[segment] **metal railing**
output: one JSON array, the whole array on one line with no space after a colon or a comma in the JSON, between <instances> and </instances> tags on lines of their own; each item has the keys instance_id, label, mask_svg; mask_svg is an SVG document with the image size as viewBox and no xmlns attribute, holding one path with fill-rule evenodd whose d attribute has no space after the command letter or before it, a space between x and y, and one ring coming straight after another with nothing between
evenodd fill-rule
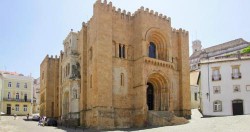
<instances>
[{"instance_id":1,"label":"metal railing","mask_svg":"<svg viewBox=\"0 0 250 132\"><path fill-rule=\"evenodd\" d=\"M23 99L9 98L3 98L4 101L9 101L22 102L31 102L31 99Z\"/></svg>"},{"instance_id":2,"label":"metal railing","mask_svg":"<svg viewBox=\"0 0 250 132\"><path fill-rule=\"evenodd\" d=\"M241 77L241 73L232 73L231 76L232 74L232 79L240 79Z\"/></svg>"},{"instance_id":3,"label":"metal railing","mask_svg":"<svg viewBox=\"0 0 250 132\"><path fill-rule=\"evenodd\" d=\"M217 81L221 80L221 74L217 74L219 75L212 75L212 81Z\"/></svg>"}]
</instances>

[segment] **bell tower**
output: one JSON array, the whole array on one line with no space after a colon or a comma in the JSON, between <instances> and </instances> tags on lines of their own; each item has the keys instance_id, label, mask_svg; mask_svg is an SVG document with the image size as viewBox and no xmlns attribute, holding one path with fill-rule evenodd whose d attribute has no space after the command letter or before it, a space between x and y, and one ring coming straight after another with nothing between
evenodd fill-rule
<instances>
[{"instance_id":1,"label":"bell tower","mask_svg":"<svg viewBox=\"0 0 250 132\"><path fill-rule=\"evenodd\" d=\"M193 53L201 50L202 47L201 42L200 40L196 40L192 42L192 45Z\"/></svg>"}]
</instances>

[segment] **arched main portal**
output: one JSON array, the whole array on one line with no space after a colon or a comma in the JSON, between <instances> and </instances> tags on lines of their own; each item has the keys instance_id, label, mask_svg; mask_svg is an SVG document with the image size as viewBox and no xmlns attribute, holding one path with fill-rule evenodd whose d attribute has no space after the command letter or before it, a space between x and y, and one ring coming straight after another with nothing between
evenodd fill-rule
<instances>
[{"instance_id":1,"label":"arched main portal","mask_svg":"<svg viewBox=\"0 0 250 132\"><path fill-rule=\"evenodd\" d=\"M154 108L154 88L152 84L151 83L147 83L148 86L147 91L147 100L148 110L153 110Z\"/></svg>"},{"instance_id":2,"label":"arched main portal","mask_svg":"<svg viewBox=\"0 0 250 132\"><path fill-rule=\"evenodd\" d=\"M153 73L148 77L147 82L146 98L148 110L165 111L169 109L169 97L168 82L164 76L162 74L158 73Z\"/></svg>"}]
</instances>

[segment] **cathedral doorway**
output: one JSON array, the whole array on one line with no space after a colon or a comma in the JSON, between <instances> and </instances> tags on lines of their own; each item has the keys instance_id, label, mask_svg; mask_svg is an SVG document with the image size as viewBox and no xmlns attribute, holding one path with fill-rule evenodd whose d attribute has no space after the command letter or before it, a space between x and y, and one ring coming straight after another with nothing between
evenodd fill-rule
<instances>
[{"instance_id":1,"label":"cathedral doorway","mask_svg":"<svg viewBox=\"0 0 250 132\"><path fill-rule=\"evenodd\" d=\"M145 105L147 105L148 109L148 110L161 111L167 111L169 107L169 89L168 91L169 84L166 78L160 73L154 73L149 75L146 84L147 86L145 90L146 91L145 95L146 101L145 100Z\"/></svg>"},{"instance_id":2,"label":"cathedral doorway","mask_svg":"<svg viewBox=\"0 0 250 132\"><path fill-rule=\"evenodd\" d=\"M148 86L147 91L147 100L148 110L154 110L154 88L152 84L151 83L147 83Z\"/></svg>"}]
</instances>

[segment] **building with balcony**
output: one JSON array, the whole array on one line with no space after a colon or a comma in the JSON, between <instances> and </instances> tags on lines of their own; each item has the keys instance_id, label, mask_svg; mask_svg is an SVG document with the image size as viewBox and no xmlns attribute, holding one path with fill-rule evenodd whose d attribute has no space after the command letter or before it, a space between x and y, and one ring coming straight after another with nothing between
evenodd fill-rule
<instances>
[{"instance_id":1,"label":"building with balcony","mask_svg":"<svg viewBox=\"0 0 250 132\"><path fill-rule=\"evenodd\" d=\"M132 15L130 12L122 11L113 6L111 2L97 0L94 6L94 14L90 20L86 23L82 22L82 27L80 31L76 32L71 31L63 42L64 50L61 51L59 59L46 56L41 65L41 96L40 112L47 116L58 117L46 111L56 110L58 105L59 118L64 124L75 122L82 126L101 129L137 127L143 127L147 123L158 126L173 124L171 121L174 116L179 124L187 122L183 117L187 118L191 118L190 103L189 74L189 59L188 61L189 36L188 32L182 29L177 30L172 27L170 18L146 8L142 7ZM56 93L60 94L57 97Z\"/></svg>"},{"instance_id":2,"label":"building with balcony","mask_svg":"<svg viewBox=\"0 0 250 132\"><path fill-rule=\"evenodd\" d=\"M237 115L250 114L250 70L248 69L250 65L250 56L246 57L241 57L213 59L205 60L200 63L200 70L201 74L200 78L201 100L201 109L204 116L220 116Z\"/></svg>"},{"instance_id":3,"label":"building with balcony","mask_svg":"<svg viewBox=\"0 0 250 132\"><path fill-rule=\"evenodd\" d=\"M32 114L32 105L33 93L32 95L33 89L33 78L29 76L25 76L21 74L18 74L14 72L1 72L1 83L2 91L1 89L2 95L2 103L1 101L2 112L6 113L8 115L12 115L16 114L17 115L21 115Z\"/></svg>"}]
</instances>

